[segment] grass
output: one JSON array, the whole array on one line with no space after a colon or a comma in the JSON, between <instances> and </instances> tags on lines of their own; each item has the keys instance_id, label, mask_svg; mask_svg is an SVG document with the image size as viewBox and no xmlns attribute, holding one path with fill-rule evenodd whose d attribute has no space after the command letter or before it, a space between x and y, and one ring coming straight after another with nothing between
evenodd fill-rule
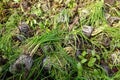
<instances>
[{"instance_id":1,"label":"grass","mask_svg":"<svg viewBox=\"0 0 120 80\"><path fill-rule=\"evenodd\" d=\"M93 1L87 0L83 1L84 6L80 7L80 0L78 3L74 0L70 0L70 2L62 1L64 2L57 1L47 2L47 4L44 0L38 1L24 1L26 2L32 5L32 6L27 5L26 10L23 10L26 8L20 4L23 0L16 0L21 7L15 8L8 6L14 6L15 2L8 0L8 2L1 1L0 12L0 19L1 17L0 24L0 56L9 60L4 64L0 65L0 79L3 80L25 80L23 79L30 80L30 79L37 80L89 80L87 79L94 80L100 79L111 80L116 80L120 78L119 61L120 38L119 35L120 31L119 26L114 26L109 25L109 21L105 19L105 14L108 13L112 16L119 17L120 12L116 6L118 3L114 4L114 6L108 4L107 6L111 12L106 12L106 6L102 0L97 1ZM22 69L20 73L13 74L9 72L9 68L21 54L29 54L33 59L33 64L29 72L22 71ZM21 35L18 28L19 23L23 21L26 22L30 27L29 34L33 34L32 36L26 37L23 42L13 40L13 36L17 35ZM85 36L82 30L84 25L91 26L94 30L90 37ZM43 59L48 56L49 58L46 64L50 64L51 70L44 70ZM3 14L5 9L11 11L7 15ZM47 6L43 7L41 3L46 3ZM112 57L110 56L115 55L119 57ZM116 21L115 25L120 25ZM71 31L69 29L71 25ZM79 54L77 51L80 50ZM107 67L110 69L105 68L103 67ZM6 3L10 3L9 5ZM79 55L75 56L76 54ZM78 19L75 18L78 17ZM117 71L114 70L117 69Z\"/></svg>"}]
</instances>

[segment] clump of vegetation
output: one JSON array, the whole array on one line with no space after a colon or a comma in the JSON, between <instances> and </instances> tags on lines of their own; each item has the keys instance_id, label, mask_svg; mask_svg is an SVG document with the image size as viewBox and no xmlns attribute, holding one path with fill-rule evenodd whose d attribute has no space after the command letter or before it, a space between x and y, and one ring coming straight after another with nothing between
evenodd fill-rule
<instances>
[{"instance_id":1,"label":"clump of vegetation","mask_svg":"<svg viewBox=\"0 0 120 80\"><path fill-rule=\"evenodd\" d=\"M116 80L120 78L120 72L119 68L120 60L120 39L119 35L120 31L120 14L119 7L120 1L118 0L78 0L21 0L2 0L0 3L0 80L17 80L15 79L23 80L32 80L30 79L39 80L80 80L85 79L85 80L89 79L93 80L106 79L104 80L114 79Z\"/></svg>"}]
</instances>

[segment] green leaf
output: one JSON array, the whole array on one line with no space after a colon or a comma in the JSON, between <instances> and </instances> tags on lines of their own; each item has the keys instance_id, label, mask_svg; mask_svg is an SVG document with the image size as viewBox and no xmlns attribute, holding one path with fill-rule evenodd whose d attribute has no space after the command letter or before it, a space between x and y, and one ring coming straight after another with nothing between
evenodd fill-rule
<instances>
[{"instance_id":1,"label":"green leaf","mask_svg":"<svg viewBox=\"0 0 120 80\"><path fill-rule=\"evenodd\" d=\"M14 0L14 2L18 3L19 2L21 1L19 0Z\"/></svg>"},{"instance_id":2,"label":"green leaf","mask_svg":"<svg viewBox=\"0 0 120 80\"><path fill-rule=\"evenodd\" d=\"M11 0L3 0L3 2L9 2Z\"/></svg>"},{"instance_id":3,"label":"green leaf","mask_svg":"<svg viewBox=\"0 0 120 80\"><path fill-rule=\"evenodd\" d=\"M82 76L82 73L83 69L81 64L80 61L77 65L78 72L78 76Z\"/></svg>"},{"instance_id":4,"label":"green leaf","mask_svg":"<svg viewBox=\"0 0 120 80\"><path fill-rule=\"evenodd\" d=\"M100 61L100 56L99 55L95 55L98 61L99 59Z\"/></svg>"},{"instance_id":5,"label":"green leaf","mask_svg":"<svg viewBox=\"0 0 120 80\"><path fill-rule=\"evenodd\" d=\"M96 76L99 75L99 71L96 69L95 68L93 72L95 76L96 74Z\"/></svg>"},{"instance_id":6,"label":"green leaf","mask_svg":"<svg viewBox=\"0 0 120 80\"><path fill-rule=\"evenodd\" d=\"M78 56L80 60L81 58L81 60L85 58L84 57L80 55Z\"/></svg>"},{"instance_id":7,"label":"green leaf","mask_svg":"<svg viewBox=\"0 0 120 80\"><path fill-rule=\"evenodd\" d=\"M87 62L87 59L83 59L82 58L81 63L83 63Z\"/></svg>"},{"instance_id":8,"label":"green leaf","mask_svg":"<svg viewBox=\"0 0 120 80\"><path fill-rule=\"evenodd\" d=\"M92 56L94 57L96 54L94 50L92 50Z\"/></svg>"},{"instance_id":9,"label":"green leaf","mask_svg":"<svg viewBox=\"0 0 120 80\"><path fill-rule=\"evenodd\" d=\"M82 56L86 56L87 52L85 51L83 51L82 54Z\"/></svg>"},{"instance_id":10,"label":"green leaf","mask_svg":"<svg viewBox=\"0 0 120 80\"><path fill-rule=\"evenodd\" d=\"M90 58L90 61L88 62L88 66L91 67L93 66L96 60L96 58Z\"/></svg>"}]
</instances>

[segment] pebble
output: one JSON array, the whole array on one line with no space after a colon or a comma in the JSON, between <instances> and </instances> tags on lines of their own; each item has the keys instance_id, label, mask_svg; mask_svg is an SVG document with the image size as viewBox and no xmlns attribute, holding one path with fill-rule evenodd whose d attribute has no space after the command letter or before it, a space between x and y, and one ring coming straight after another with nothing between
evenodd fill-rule
<instances>
[{"instance_id":1,"label":"pebble","mask_svg":"<svg viewBox=\"0 0 120 80\"><path fill-rule=\"evenodd\" d=\"M45 57L43 60L43 66L45 70L51 70L52 65L50 57L48 56L49 57Z\"/></svg>"},{"instance_id":2,"label":"pebble","mask_svg":"<svg viewBox=\"0 0 120 80\"><path fill-rule=\"evenodd\" d=\"M29 25L24 22L20 22L22 23L18 26L18 28L21 34L25 36L25 37L29 35L29 33L28 33L30 29Z\"/></svg>"},{"instance_id":3,"label":"pebble","mask_svg":"<svg viewBox=\"0 0 120 80\"><path fill-rule=\"evenodd\" d=\"M20 55L18 59L11 65L9 69L11 73L21 72L19 71L24 70L25 70L25 72L30 70L33 63L33 60L31 56L24 54L22 55Z\"/></svg>"},{"instance_id":4,"label":"pebble","mask_svg":"<svg viewBox=\"0 0 120 80\"><path fill-rule=\"evenodd\" d=\"M82 29L82 33L83 32L85 36L90 37L93 31L93 27L91 26L84 25Z\"/></svg>"}]
</instances>

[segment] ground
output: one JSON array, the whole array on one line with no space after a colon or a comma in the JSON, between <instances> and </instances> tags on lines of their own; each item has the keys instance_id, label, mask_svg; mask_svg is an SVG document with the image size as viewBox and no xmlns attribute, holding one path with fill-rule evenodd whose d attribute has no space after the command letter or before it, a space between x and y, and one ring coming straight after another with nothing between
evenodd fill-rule
<instances>
[{"instance_id":1,"label":"ground","mask_svg":"<svg viewBox=\"0 0 120 80\"><path fill-rule=\"evenodd\" d=\"M102 80L100 79L109 80L119 80L120 76L120 36L119 37L120 29L120 0L1 0L0 3L0 79L3 80L61 80Z\"/></svg>"}]
</instances>

